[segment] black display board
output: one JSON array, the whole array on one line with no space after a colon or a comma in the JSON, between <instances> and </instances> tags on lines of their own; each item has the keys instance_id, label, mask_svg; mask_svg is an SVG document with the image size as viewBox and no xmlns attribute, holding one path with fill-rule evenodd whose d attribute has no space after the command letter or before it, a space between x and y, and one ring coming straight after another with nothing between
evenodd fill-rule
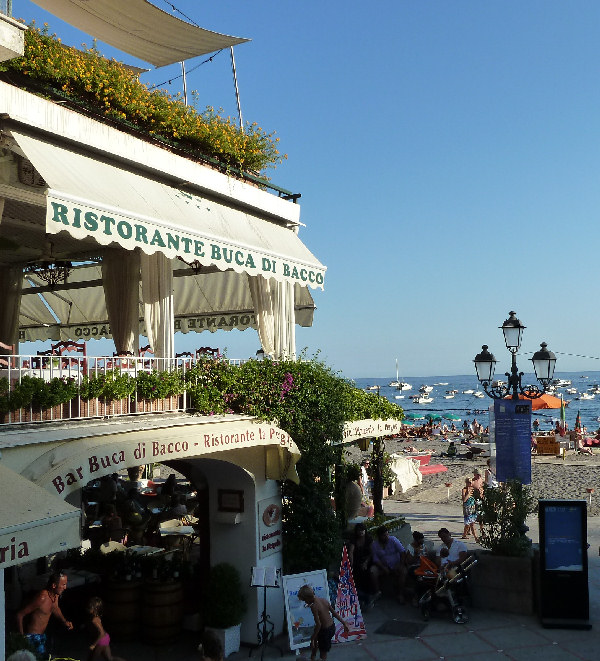
<instances>
[{"instance_id":1,"label":"black display board","mask_svg":"<svg viewBox=\"0 0 600 661\"><path fill-rule=\"evenodd\" d=\"M587 504L585 500L539 500L540 589L540 613L542 625L549 628L591 628L589 621L589 605L587 539Z\"/></svg>"}]
</instances>

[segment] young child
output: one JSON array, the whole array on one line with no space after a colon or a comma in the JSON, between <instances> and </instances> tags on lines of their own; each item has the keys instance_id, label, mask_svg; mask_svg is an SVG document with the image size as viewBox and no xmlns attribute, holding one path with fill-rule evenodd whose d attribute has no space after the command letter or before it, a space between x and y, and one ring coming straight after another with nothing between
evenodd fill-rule
<instances>
[{"instance_id":1,"label":"young child","mask_svg":"<svg viewBox=\"0 0 600 661\"><path fill-rule=\"evenodd\" d=\"M101 619L103 605L102 600L98 597L92 597L88 603L87 610L90 616L89 629L91 641L93 641L89 648L90 650L88 657L88 661L97 661L102 658L108 661L125 661L124 659L112 655L110 648L110 635L104 630Z\"/></svg>"},{"instance_id":2,"label":"young child","mask_svg":"<svg viewBox=\"0 0 600 661\"><path fill-rule=\"evenodd\" d=\"M335 625L332 618L339 620L343 625L345 633L348 633L349 629L347 625L339 615L335 611L327 600L320 597L316 597L312 588L308 585L303 585L298 592L298 598L302 601L309 605L315 621L315 627L311 639L311 661L314 661L318 647L320 654L320 659L325 661L332 644L331 642L335 632Z\"/></svg>"}]
</instances>

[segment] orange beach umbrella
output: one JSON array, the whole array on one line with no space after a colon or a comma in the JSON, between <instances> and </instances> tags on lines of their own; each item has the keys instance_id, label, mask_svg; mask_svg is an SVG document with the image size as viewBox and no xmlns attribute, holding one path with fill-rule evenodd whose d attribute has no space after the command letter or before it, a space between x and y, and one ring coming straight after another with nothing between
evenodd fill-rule
<instances>
[{"instance_id":1,"label":"orange beach umbrella","mask_svg":"<svg viewBox=\"0 0 600 661\"><path fill-rule=\"evenodd\" d=\"M527 397L523 395L519 395L519 399L530 399L532 402L532 410L547 409L561 409L561 399L557 397L548 394L544 394L538 398L533 398Z\"/></svg>"}]
</instances>

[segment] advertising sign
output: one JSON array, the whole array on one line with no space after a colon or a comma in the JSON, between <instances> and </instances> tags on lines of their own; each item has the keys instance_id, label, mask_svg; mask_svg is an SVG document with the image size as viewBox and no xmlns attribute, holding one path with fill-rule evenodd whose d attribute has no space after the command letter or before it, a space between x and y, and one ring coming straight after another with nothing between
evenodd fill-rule
<instances>
[{"instance_id":1,"label":"advertising sign","mask_svg":"<svg viewBox=\"0 0 600 661\"><path fill-rule=\"evenodd\" d=\"M282 540L281 498L274 496L262 500L257 503L259 542L259 558L264 558L273 554L281 550Z\"/></svg>"},{"instance_id":2,"label":"advertising sign","mask_svg":"<svg viewBox=\"0 0 600 661\"><path fill-rule=\"evenodd\" d=\"M312 587L316 596L329 600L329 594L326 569L305 573L283 576L284 598L287 615L288 631L290 650L295 650L305 647L309 647L315 624L311 610L303 601L299 600L297 595L300 588L306 584Z\"/></svg>"},{"instance_id":3,"label":"advertising sign","mask_svg":"<svg viewBox=\"0 0 600 661\"><path fill-rule=\"evenodd\" d=\"M518 479L524 484L531 484L531 400L522 400L503 399L494 401L495 440L496 448L496 476L499 482L503 482L513 479Z\"/></svg>"}]
</instances>

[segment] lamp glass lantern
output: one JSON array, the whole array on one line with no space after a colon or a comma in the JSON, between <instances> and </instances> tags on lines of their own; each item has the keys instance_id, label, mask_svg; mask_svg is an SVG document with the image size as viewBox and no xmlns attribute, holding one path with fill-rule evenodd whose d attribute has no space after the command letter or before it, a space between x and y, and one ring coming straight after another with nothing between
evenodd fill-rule
<instances>
[{"instance_id":1,"label":"lamp glass lantern","mask_svg":"<svg viewBox=\"0 0 600 661\"><path fill-rule=\"evenodd\" d=\"M522 325L515 312L509 312L509 317L500 328L502 329L507 349L512 353L516 353L520 348L523 330L527 327Z\"/></svg>"},{"instance_id":2,"label":"lamp glass lantern","mask_svg":"<svg viewBox=\"0 0 600 661\"><path fill-rule=\"evenodd\" d=\"M496 363L497 362L494 356L488 350L488 346L483 344L481 353L477 354L474 360L477 377L480 382L491 382L494 375Z\"/></svg>"},{"instance_id":3,"label":"lamp glass lantern","mask_svg":"<svg viewBox=\"0 0 600 661\"><path fill-rule=\"evenodd\" d=\"M553 378L556 362L556 358L555 354L547 349L547 345L544 341L541 345L541 349L534 353L532 360L534 370L537 378L544 386L548 386Z\"/></svg>"}]
</instances>

